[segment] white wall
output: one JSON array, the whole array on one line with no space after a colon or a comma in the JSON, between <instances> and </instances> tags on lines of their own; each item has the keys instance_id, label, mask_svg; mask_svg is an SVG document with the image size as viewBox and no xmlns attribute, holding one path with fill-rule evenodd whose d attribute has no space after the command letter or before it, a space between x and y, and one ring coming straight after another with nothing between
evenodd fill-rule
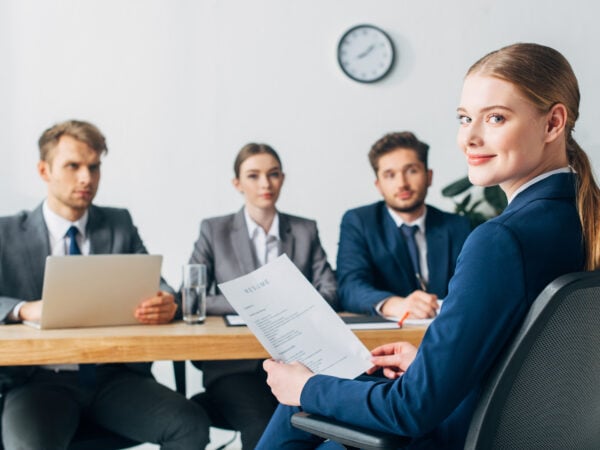
<instances>
[{"instance_id":1,"label":"white wall","mask_svg":"<svg viewBox=\"0 0 600 450\"><path fill-rule=\"evenodd\" d=\"M36 173L37 139L45 127L70 117L93 121L106 133L110 151L104 162L98 204L129 207L150 252L165 254L164 273L171 285L180 284L179 266L188 259L202 218L233 212L241 206L241 199L231 186L233 156L248 141L266 141L281 153L287 178L279 205L281 210L317 219L330 261L335 262L339 221L346 209L378 199L366 155L370 145L386 131L410 129L431 145L431 165L436 172L429 202L448 210L452 205L438 193L444 185L466 174L466 167L455 143L456 122L455 115L463 75L472 62L489 51L516 41L534 41L557 47L571 62L579 78L583 99L576 137L596 162L600 161L600 136L591 128L600 121L600 64L596 51L600 35L597 19L600 8L594 0L566 2L465 0L450 2L334 0L64 0L60 1L0 0L0 216L35 207L46 192ZM348 27L365 22L380 26L393 37L400 59L388 79L373 85L361 85L346 78L338 68L335 56L336 42Z\"/></svg>"}]
</instances>

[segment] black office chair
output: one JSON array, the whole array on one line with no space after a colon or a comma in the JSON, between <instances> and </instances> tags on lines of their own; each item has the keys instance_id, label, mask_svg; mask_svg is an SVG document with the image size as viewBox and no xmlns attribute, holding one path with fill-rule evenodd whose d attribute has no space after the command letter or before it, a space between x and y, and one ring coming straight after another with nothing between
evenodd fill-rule
<instances>
[{"instance_id":1,"label":"black office chair","mask_svg":"<svg viewBox=\"0 0 600 450\"><path fill-rule=\"evenodd\" d=\"M465 449L565 448L594 449L600 448L600 271L569 274L559 277L547 286L534 302L519 331L493 368L486 383L470 425ZM401 441L385 441L390 438L371 431L366 438L355 434L355 429L338 423L333 428L334 434L330 435L330 420L300 413L293 416L292 424L301 429L346 445L368 449L396 449L406 444Z\"/></svg>"}]
</instances>

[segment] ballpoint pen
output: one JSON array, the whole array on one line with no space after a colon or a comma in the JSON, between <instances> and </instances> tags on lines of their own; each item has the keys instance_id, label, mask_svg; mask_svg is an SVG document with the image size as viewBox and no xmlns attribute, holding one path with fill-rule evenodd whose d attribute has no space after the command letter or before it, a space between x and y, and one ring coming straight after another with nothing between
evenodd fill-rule
<instances>
[{"instance_id":1,"label":"ballpoint pen","mask_svg":"<svg viewBox=\"0 0 600 450\"><path fill-rule=\"evenodd\" d=\"M427 285L421 274L417 272L416 274L415 274L420 287L422 291L427 292Z\"/></svg>"},{"instance_id":2,"label":"ballpoint pen","mask_svg":"<svg viewBox=\"0 0 600 450\"><path fill-rule=\"evenodd\" d=\"M410 313L408 311L406 312L405 312L401 319L398 322L398 326L401 327L403 326L403 323L407 317L408 317Z\"/></svg>"}]
</instances>

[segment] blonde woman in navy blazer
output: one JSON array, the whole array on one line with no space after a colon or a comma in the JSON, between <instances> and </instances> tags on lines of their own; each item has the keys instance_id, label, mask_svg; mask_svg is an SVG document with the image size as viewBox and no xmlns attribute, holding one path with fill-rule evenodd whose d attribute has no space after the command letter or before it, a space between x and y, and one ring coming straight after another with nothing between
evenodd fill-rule
<instances>
[{"instance_id":1,"label":"blonde woman in navy blazer","mask_svg":"<svg viewBox=\"0 0 600 450\"><path fill-rule=\"evenodd\" d=\"M305 410L363 427L414 437L410 448L462 448L482 383L495 360L517 330L535 298L547 284L562 274L600 267L600 191L593 178L588 158L571 135L578 115L579 92L575 76L567 60L554 49L535 44L515 44L486 55L470 69L465 79L458 113L460 122L458 142L467 159L470 180L478 186L500 185L510 202L503 214L475 229L465 242L440 313L430 326L418 350L407 343L388 344L372 350L374 369L383 368L387 380L348 380L314 374L300 364L288 365L268 360L264 363L273 392L284 406L279 407L257 448L306 449L320 444L318 439L289 426L289 415L300 406Z\"/></svg>"},{"instance_id":2,"label":"blonde woman in navy blazer","mask_svg":"<svg viewBox=\"0 0 600 450\"><path fill-rule=\"evenodd\" d=\"M276 205L284 179L281 162L276 152L269 145L250 143L241 149L234 164L234 187L244 195L245 204L242 210L230 215L203 220L200 227L200 233L189 262L206 264L209 284L215 291L207 297L207 314L218 315L235 313L234 309L216 287L218 283L225 282L253 271L264 263L264 254L259 255L249 233L249 220L255 233L274 233L279 235L279 241L273 244L270 258L285 253L328 302L335 308L337 303L335 278L319 239L316 221L277 212ZM196 366L202 369L205 393L194 398L202 404L217 426L221 424L240 431L244 449L253 449L277 404L265 382L266 376L259 360L195 362ZM278 221L277 231L273 229Z\"/></svg>"}]
</instances>

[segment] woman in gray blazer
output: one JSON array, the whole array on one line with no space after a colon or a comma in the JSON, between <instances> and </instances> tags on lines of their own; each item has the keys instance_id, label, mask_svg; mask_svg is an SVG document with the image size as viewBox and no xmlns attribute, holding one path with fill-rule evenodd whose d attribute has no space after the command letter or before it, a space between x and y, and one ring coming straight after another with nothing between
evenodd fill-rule
<instances>
[{"instance_id":1,"label":"woman in gray blazer","mask_svg":"<svg viewBox=\"0 0 600 450\"><path fill-rule=\"evenodd\" d=\"M281 161L277 153L269 145L250 143L241 149L235 160L233 185L244 197L246 205L237 213L203 220L200 227L200 235L196 242L189 262L206 264L208 277L207 315L221 315L236 312L218 289L216 285L246 274L284 253L288 256L325 299L336 309L337 305L335 277L320 242L315 221L282 213L275 208L284 180ZM277 404L266 383L266 376L260 360L237 360L193 362L195 366L202 370L205 392L192 398L203 406L213 421L214 426L240 430L243 449L253 449L267 424Z\"/></svg>"}]
</instances>

